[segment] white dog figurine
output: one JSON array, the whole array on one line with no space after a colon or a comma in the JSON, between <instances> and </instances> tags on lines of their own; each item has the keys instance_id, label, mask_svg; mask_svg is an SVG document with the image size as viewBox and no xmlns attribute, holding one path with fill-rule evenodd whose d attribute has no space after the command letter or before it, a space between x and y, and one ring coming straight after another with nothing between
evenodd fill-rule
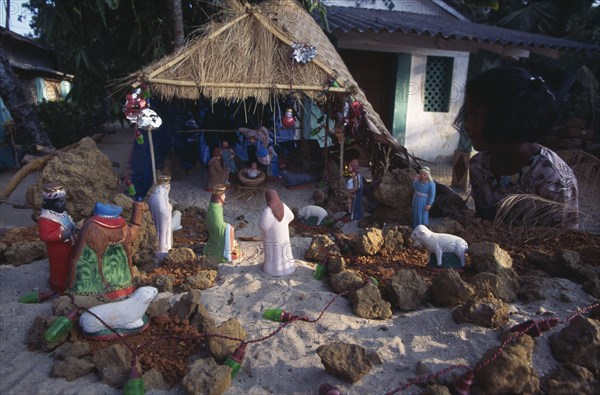
<instances>
[{"instance_id":1,"label":"white dog figurine","mask_svg":"<svg viewBox=\"0 0 600 395\"><path fill-rule=\"evenodd\" d=\"M318 219L317 225L320 225L321 223L328 215L327 211L323 208L315 205L309 205L301 208L298 212L298 217L300 218L307 219L313 217L317 217Z\"/></svg>"},{"instance_id":2,"label":"white dog figurine","mask_svg":"<svg viewBox=\"0 0 600 395\"><path fill-rule=\"evenodd\" d=\"M438 267L442 265L442 257L443 253L454 253L460 260L462 268L465 266L465 253L468 249L468 243L463 239L454 235L442 233L435 233L430 230L424 225L418 225L411 234L411 238L414 242L416 246L421 246L431 253L435 253Z\"/></svg>"},{"instance_id":3,"label":"white dog figurine","mask_svg":"<svg viewBox=\"0 0 600 395\"><path fill-rule=\"evenodd\" d=\"M144 326L143 317L149 305L157 295L158 291L155 287L146 286L137 289L129 298L121 301L113 302L95 306L90 308L89 311L95 314L113 329L135 329ZM90 313L86 312L81 315L79 321L80 325L84 332L89 333L94 333L108 328Z\"/></svg>"}]
</instances>

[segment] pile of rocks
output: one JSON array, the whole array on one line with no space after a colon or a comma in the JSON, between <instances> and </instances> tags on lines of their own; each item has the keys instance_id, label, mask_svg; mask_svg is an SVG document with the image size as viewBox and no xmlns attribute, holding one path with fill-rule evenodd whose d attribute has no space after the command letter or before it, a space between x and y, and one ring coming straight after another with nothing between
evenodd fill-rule
<instances>
[{"instance_id":1,"label":"pile of rocks","mask_svg":"<svg viewBox=\"0 0 600 395\"><path fill-rule=\"evenodd\" d=\"M564 125L559 125L554 127L542 143L549 148L555 150L560 150L581 149L600 158L600 145L595 138L595 132L585 121L579 118L571 118L565 121Z\"/></svg>"}]
</instances>

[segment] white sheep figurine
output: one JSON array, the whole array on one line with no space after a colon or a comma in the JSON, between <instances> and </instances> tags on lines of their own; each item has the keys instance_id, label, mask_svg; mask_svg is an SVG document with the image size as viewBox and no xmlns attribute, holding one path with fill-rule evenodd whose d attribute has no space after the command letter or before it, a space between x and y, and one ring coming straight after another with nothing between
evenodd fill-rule
<instances>
[{"instance_id":1,"label":"white sheep figurine","mask_svg":"<svg viewBox=\"0 0 600 395\"><path fill-rule=\"evenodd\" d=\"M317 225L320 225L323 220L328 216L328 212L323 208L319 206L313 205L309 205L301 208L298 212L298 218L304 219L308 219L312 217L316 217L318 221L317 220Z\"/></svg>"},{"instance_id":2,"label":"white sheep figurine","mask_svg":"<svg viewBox=\"0 0 600 395\"><path fill-rule=\"evenodd\" d=\"M442 257L443 253L454 253L460 260L462 268L465 266L465 254L468 249L468 243L463 239L454 235L442 233L435 233L430 230L424 225L419 225L412 231L411 238L417 246L421 246L431 253L435 253L438 267L442 265Z\"/></svg>"}]
</instances>

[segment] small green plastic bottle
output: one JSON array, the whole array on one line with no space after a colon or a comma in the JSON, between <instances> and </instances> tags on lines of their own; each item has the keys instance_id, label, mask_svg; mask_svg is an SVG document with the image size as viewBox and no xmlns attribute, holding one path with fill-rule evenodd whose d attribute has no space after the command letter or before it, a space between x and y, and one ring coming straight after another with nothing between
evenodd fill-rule
<instances>
[{"instance_id":1,"label":"small green plastic bottle","mask_svg":"<svg viewBox=\"0 0 600 395\"><path fill-rule=\"evenodd\" d=\"M135 132L135 137L137 144L142 145L144 144L144 137L142 133L139 130Z\"/></svg>"},{"instance_id":2,"label":"small green plastic bottle","mask_svg":"<svg viewBox=\"0 0 600 395\"><path fill-rule=\"evenodd\" d=\"M263 313L263 317L270 320L281 322L285 322L289 321L294 318L295 318L295 316L288 312L282 309L278 308L273 308L269 309L265 309Z\"/></svg>"},{"instance_id":3,"label":"small green plastic bottle","mask_svg":"<svg viewBox=\"0 0 600 395\"><path fill-rule=\"evenodd\" d=\"M127 190L129 194L129 195L134 196L136 195L136 190L135 186L132 182L128 182L127 185Z\"/></svg>"},{"instance_id":4,"label":"small green plastic bottle","mask_svg":"<svg viewBox=\"0 0 600 395\"><path fill-rule=\"evenodd\" d=\"M318 280L322 280L326 274L327 272L327 268L325 265L321 264L317 264L315 270L314 274L314 278Z\"/></svg>"},{"instance_id":5,"label":"small green plastic bottle","mask_svg":"<svg viewBox=\"0 0 600 395\"><path fill-rule=\"evenodd\" d=\"M35 290L27 294L26 294L19 298L19 303L24 303L29 304L40 303L50 298L55 294L54 291L49 290L43 291Z\"/></svg>"},{"instance_id":6,"label":"small green plastic bottle","mask_svg":"<svg viewBox=\"0 0 600 395\"><path fill-rule=\"evenodd\" d=\"M229 366L232 370L231 374L231 378L234 379L239 371L245 354L247 343L241 343L236 349L233 354L228 357L227 358L224 363Z\"/></svg>"},{"instance_id":7,"label":"small green plastic bottle","mask_svg":"<svg viewBox=\"0 0 600 395\"><path fill-rule=\"evenodd\" d=\"M379 284L378 280L377 279L373 277L368 277L370 278L366 281L369 283L375 286L378 286Z\"/></svg>"},{"instance_id":8,"label":"small green plastic bottle","mask_svg":"<svg viewBox=\"0 0 600 395\"><path fill-rule=\"evenodd\" d=\"M44 337L47 343L53 343L57 341L70 330L73 326L73 322L77 317L78 309L72 310L65 316L58 317L46 331Z\"/></svg>"},{"instance_id":9,"label":"small green plastic bottle","mask_svg":"<svg viewBox=\"0 0 600 395\"><path fill-rule=\"evenodd\" d=\"M140 373L134 365L130 370L129 379L125 384L124 389L124 395L143 395L145 392L145 385Z\"/></svg>"}]
</instances>

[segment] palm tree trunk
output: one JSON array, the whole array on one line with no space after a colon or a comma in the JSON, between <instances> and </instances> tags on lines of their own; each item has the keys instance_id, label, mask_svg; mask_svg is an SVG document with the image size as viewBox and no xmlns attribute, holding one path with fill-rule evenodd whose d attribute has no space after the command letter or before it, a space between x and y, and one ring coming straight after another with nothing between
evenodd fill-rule
<instances>
[{"instance_id":1,"label":"palm tree trunk","mask_svg":"<svg viewBox=\"0 0 600 395\"><path fill-rule=\"evenodd\" d=\"M170 9L173 20L173 33L174 41L173 39L174 50L181 48L184 44L184 37L183 16L181 0L168 0L168 5Z\"/></svg>"},{"instance_id":2,"label":"palm tree trunk","mask_svg":"<svg viewBox=\"0 0 600 395\"><path fill-rule=\"evenodd\" d=\"M17 144L24 146L26 151L30 153L35 153L44 148L49 148L51 152L55 150L46 132L42 129L34 107L27 101L24 89L22 84L15 74L11 67L6 53L2 44L0 42L0 94L14 121L16 133L14 137Z\"/></svg>"}]
</instances>

